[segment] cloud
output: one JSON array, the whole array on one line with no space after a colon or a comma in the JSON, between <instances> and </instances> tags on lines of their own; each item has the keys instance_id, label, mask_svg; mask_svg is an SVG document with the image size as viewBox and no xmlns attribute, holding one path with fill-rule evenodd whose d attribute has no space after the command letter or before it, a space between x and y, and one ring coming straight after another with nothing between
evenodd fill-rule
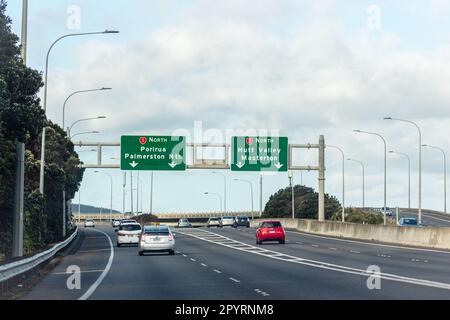
<instances>
[{"instance_id":1,"label":"cloud","mask_svg":"<svg viewBox=\"0 0 450 320\"><path fill-rule=\"evenodd\" d=\"M72 102L70 119L107 114L108 121L84 124L89 129L101 129L103 140L118 140L121 134L150 131L166 134L180 128L191 129L195 120L202 120L206 128L230 129L249 128L278 128L295 143L316 142L322 132L330 143L341 145L351 157L362 157L369 167L368 192L379 195L382 182L382 145L374 138L355 135L351 131L356 128L377 131L386 135L390 147L415 154L417 139L415 129L404 125L383 122L382 117L389 115L417 120L423 126L425 139L444 147L449 147L447 124L450 116L450 92L447 87L450 80L450 46L444 44L434 51L409 51L400 49L401 38L391 32L377 36L362 30L351 40L332 24L322 22L297 26L288 37L260 28L258 19L266 15L268 10L257 11L255 20L246 21L248 12L237 9L243 16L234 19L190 19L196 14L191 12L183 22L154 29L138 41L111 43L90 42L78 50L79 71L53 71L52 84L52 101L61 101L75 89L109 86L115 88L112 92L79 96ZM393 184L391 196L396 199L404 194L403 178L404 164L394 160L389 166ZM330 190L339 195L339 176L330 175ZM211 16L220 15L222 7L229 14L234 6L221 3ZM339 171L338 158L330 155L329 171ZM436 165L428 163L427 171L437 173Z\"/></svg>"}]
</instances>

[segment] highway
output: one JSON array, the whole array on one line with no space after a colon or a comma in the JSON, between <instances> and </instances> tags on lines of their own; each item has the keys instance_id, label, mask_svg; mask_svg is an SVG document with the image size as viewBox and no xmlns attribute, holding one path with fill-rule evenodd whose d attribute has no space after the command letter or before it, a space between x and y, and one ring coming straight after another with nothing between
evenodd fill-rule
<instances>
[{"instance_id":1,"label":"highway","mask_svg":"<svg viewBox=\"0 0 450 320\"><path fill-rule=\"evenodd\" d=\"M422 216L422 223L424 226L441 227L450 227L450 215L439 214L435 213L423 213ZM399 217L413 217L418 218L417 213L411 212L401 212L403 213L399 213ZM395 220L395 216L394 214L394 218Z\"/></svg>"},{"instance_id":2,"label":"highway","mask_svg":"<svg viewBox=\"0 0 450 320\"><path fill-rule=\"evenodd\" d=\"M109 226L99 226L95 229L80 229L84 236L81 246L76 253L63 257L60 263L27 294L23 299L132 299L185 300L210 299L227 300L246 299L250 300L281 299L450 299L450 252L444 251L409 248L330 238L287 231L287 241L285 245L267 243L261 246L255 246L254 234L255 230L251 228L235 229L230 228L218 229L176 229L176 255L150 254L142 257L138 256L136 247L115 247L115 231ZM81 268L81 290L68 290L66 283L67 279L66 268L75 264ZM381 289L369 290L366 283L371 274L366 271L372 264L380 267Z\"/></svg>"}]
</instances>

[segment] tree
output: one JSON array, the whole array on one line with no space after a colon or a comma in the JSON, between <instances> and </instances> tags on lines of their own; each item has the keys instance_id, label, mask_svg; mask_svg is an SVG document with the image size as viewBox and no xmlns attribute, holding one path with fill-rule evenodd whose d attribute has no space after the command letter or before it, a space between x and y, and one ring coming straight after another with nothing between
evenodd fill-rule
<instances>
[{"instance_id":1,"label":"tree","mask_svg":"<svg viewBox=\"0 0 450 320\"><path fill-rule=\"evenodd\" d=\"M305 186L297 185L294 188L294 197L295 208L294 212L295 218L312 219L318 219L318 193L313 189ZM278 218L292 218L292 202L291 187L284 188L286 189L281 189L271 196L264 209L263 217ZM330 219L334 213L342 207L336 197L325 194L325 218Z\"/></svg>"},{"instance_id":2,"label":"tree","mask_svg":"<svg viewBox=\"0 0 450 320\"><path fill-rule=\"evenodd\" d=\"M15 142L19 141L25 143L26 152L25 157L24 232L25 244L24 248L26 253L44 247L49 243L61 240L62 218L62 190L66 190L67 199L73 198L75 193L78 189L83 175L83 170L79 168L80 162L73 145L67 137L63 129L49 121L41 107L38 93L43 85L41 73L25 66L20 56L19 38L11 32L11 20L6 14L6 1L0 0L0 255L9 256L11 247L16 156L15 151ZM45 187L45 199L39 192L40 154L41 133L44 126L48 127L47 133L46 154L47 159L45 169L46 180Z\"/></svg>"}]
</instances>

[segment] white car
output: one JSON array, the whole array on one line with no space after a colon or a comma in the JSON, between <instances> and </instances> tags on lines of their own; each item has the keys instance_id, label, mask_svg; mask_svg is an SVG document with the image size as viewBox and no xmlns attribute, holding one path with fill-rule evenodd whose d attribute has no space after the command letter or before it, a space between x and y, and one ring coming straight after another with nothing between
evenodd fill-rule
<instances>
[{"instance_id":1,"label":"white car","mask_svg":"<svg viewBox=\"0 0 450 320\"><path fill-rule=\"evenodd\" d=\"M232 227L234 226L235 218L230 216L226 216L228 217L222 217L220 221L220 227L225 227L227 226Z\"/></svg>"},{"instance_id":2,"label":"white car","mask_svg":"<svg viewBox=\"0 0 450 320\"><path fill-rule=\"evenodd\" d=\"M213 227L220 227L220 218L216 217L212 217L208 219L207 226L208 228Z\"/></svg>"},{"instance_id":3,"label":"white car","mask_svg":"<svg viewBox=\"0 0 450 320\"><path fill-rule=\"evenodd\" d=\"M84 227L87 228L87 227L91 227L95 228L95 223L93 219L86 219L84 223Z\"/></svg>"},{"instance_id":4,"label":"white car","mask_svg":"<svg viewBox=\"0 0 450 320\"><path fill-rule=\"evenodd\" d=\"M189 221L189 220L185 218L181 218L180 220L179 218L178 224L178 228L190 228L192 226Z\"/></svg>"},{"instance_id":5,"label":"white car","mask_svg":"<svg viewBox=\"0 0 450 320\"><path fill-rule=\"evenodd\" d=\"M122 219L121 221L120 219L120 223L119 226L123 224L130 223L139 223L135 220L131 219Z\"/></svg>"},{"instance_id":6,"label":"white car","mask_svg":"<svg viewBox=\"0 0 450 320\"><path fill-rule=\"evenodd\" d=\"M142 229L139 223L125 223L125 224L121 224L117 230L117 247L119 247L123 244L138 244L139 242L140 236Z\"/></svg>"},{"instance_id":7,"label":"white car","mask_svg":"<svg viewBox=\"0 0 450 320\"><path fill-rule=\"evenodd\" d=\"M393 211L388 207L384 208L384 207L380 209L381 214L384 214L382 215L386 214L386 216L390 216L389 217L393 215Z\"/></svg>"},{"instance_id":8,"label":"white car","mask_svg":"<svg viewBox=\"0 0 450 320\"><path fill-rule=\"evenodd\" d=\"M140 239L139 244L139 250L138 252L141 257L146 252L167 252L171 255L174 255L175 241L174 237L169 227L159 225L161 226L144 226Z\"/></svg>"},{"instance_id":9,"label":"white car","mask_svg":"<svg viewBox=\"0 0 450 320\"><path fill-rule=\"evenodd\" d=\"M120 224L121 220L119 219L113 219L112 222L112 227L118 227Z\"/></svg>"}]
</instances>

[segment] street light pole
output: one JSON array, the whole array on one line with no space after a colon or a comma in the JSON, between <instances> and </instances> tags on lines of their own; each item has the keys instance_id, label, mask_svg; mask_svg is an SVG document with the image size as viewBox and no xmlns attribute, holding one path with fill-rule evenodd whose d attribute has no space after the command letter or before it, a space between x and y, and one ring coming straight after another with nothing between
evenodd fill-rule
<instances>
[{"instance_id":1,"label":"street light pole","mask_svg":"<svg viewBox=\"0 0 450 320\"><path fill-rule=\"evenodd\" d=\"M365 167L363 162L358 160L352 159L349 158L348 161L352 161L360 164L362 168L362 209L366 208L365 207Z\"/></svg>"},{"instance_id":2,"label":"street light pole","mask_svg":"<svg viewBox=\"0 0 450 320\"><path fill-rule=\"evenodd\" d=\"M70 137L70 134L74 126L79 123L82 122L93 120L102 119L106 119L106 116L96 116L98 117L93 117L80 119L74 122L73 122L71 126L67 128L67 132L69 137Z\"/></svg>"},{"instance_id":3,"label":"street light pole","mask_svg":"<svg viewBox=\"0 0 450 320\"><path fill-rule=\"evenodd\" d=\"M79 36L83 36L99 34L116 34L120 31L114 31L104 30L106 31L99 32L79 33L67 34L60 37L53 42L47 51L45 67L44 93L43 104L44 112L46 115L47 105L48 78L48 72L49 58L52 48L61 40L65 38ZM44 126L42 130L41 145L41 152L40 175L40 179L39 190L42 195L44 195L44 181L45 159L45 147L46 127Z\"/></svg>"},{"instance_id":4,"label":"street light pole","mask_svg":"<svg viewBox=\"0 0 450 320\"><path fill-rule=\"evenodd\" d=\"M227 212L227 208L226 204L227 200L227 193L226 180L226 176L223 174L219 172L215 171L214 171L211 173L221 175L223 177L224 181L224 210L223 208L225 215Z\"/></svg>"},{"instance_id":5,"label":"street light pole","mask_svg":"<svg viewBox=\"0 0 450 320\"><path fill-rule=\"evenodd\" d=\"M424 144L423 147L426 147L434 149L440 151L443 155L443 164L444 182L444 211L445 215L447 213L446 196L447 191L446 172L446 155L445 151L441 148L436 146L428 145Z\"/></svg>"},{"instance_id":6,"label":"street light pole","mask_svg":"<svg viewBox=\"0 0 450 320\"><path fill-rule=\"evenodd\" d=\"M262 199L263 195L262 196L263 192L263 176L261 172L260 177L260 209L259 216L261 219L262 215L262 210L263 212L262 205L263 207L262 203L263 203Z\"/></svg>"},{"instance_id":7,"label":"street light pole","mask_svg":"<svg viewBox=\"0 0 450 320\"><path fill-rule=\"evenodd\" d=\"M422 223L422 133L420 128L418 124L412 121L408 120L389 117L387 117L383 119L386 120L392 120L404 122L414 125L417 128L419 136L419 185L418 214L418 221L419 225L423 224Z\"/></svg>"},{"instance_id":8,"label":"street light pole","mask_svg":"<svg viewBox=\"0 0 450 320\"><path fill-rule=\"evenodd\" d=\"M253 185L251 181L243 179L239 179L237 178L233 180L236 181L238 181L248 183L250 187L251 197L251 207L252 217L252 221L254 218L254 210L253 193Z\"/></svg>"},{"instance_id":9,"label":"street light pole","mask_svg":"<svg viewBox=\"0 0 450 320\"><path fill-rule=\"evenodd\" d=\"M343 150L339 147L331 145L326 145L326 147L334 148L340 152L342 157L342 208L343 206L342 215L342 222L345 222L345 156Z\"/></svg>"},{"instance_id":10,"label":"street light pole","mask_svg":"<svg viewBox=\"0 0 450 320\"><path fill-rule=\"evenodd\" d=\"M408 154L400 152L393 151L389 151L389 153L393 154L397 154L406 157L408 161L408 208L411 209L411 162L410 157Z\"/></svg>"},{"instance_id":11,"label":"street light pole","mask_svg":"<svg viewBox=\"0 0 450 320\"><path fill-rule=\"evenodd\" d=\"M125 217L125 200L126 196L125 198L126 190L126 172L123 172L123 177L122 190L123 188L122 193L123 201L122 201L123 203L122 212L124 219Z\"/></svg>"},{"instance_id":12,"label":"street light pole","mask_svg":"<svg viewBox=\"0 0 450 320\"><path fill-rule=\"evenodd\" d=\"M110 180L110 221L112 221L112 212L113 194L113 178L111 174L105 172L95 171L93 172L96 173L100 173L109 176Z\"/></svg>"},{"instance_id":13,"label":"street light pole","mask_svg":"<svg viewBox=\"0 0 450 320\"><path fill-rule=\"evenodd\" d=\"M82 132L75 134L71 136L70 135L70 140L71 140L75 137L80 135L91 134L97 134L101 132L97 131L89 131L87 132Z\"/></svg>"},{"instance_id":14,"label":"street light pole","mask_svg":"<svg viewBox=\"0 0 450 320\"><path fill-rule=\"evenodd\" d=\"M384 145L384 210L383 208L384 214L384 224L386 227L387 223L386 213L387 207L387 144L385 138L381 135L377 133L370 132L359 130L354 130L354 132L359 133L363 133L371 135L374 135L378 137L383 141Z\"/></svg>"},{"instance_id":15,"label":"street light pole","mask_svg":"<svg viewBox=\"0 0 450 320\"><path fill-rule=\"evenodd\" d=\"M208 195L212 195L217 196L220 202L220 211L222 211L223 204L221 195L217 193L206 192L203 194ZM221 217L223 217L223 215L221 212Z\"/></svg>"},{"instance_id":16,"label":"street light pole","mask_svg":"<svg viewBox=\"0 0 450 320\"><path fill-rule=\"evenodd\" d=\"M104 87L102 88L96 89L82 90L76 91L72 93L68 96L64 102L63 106L62 121L62 127L65 131L65 111L66 105L69 99L75 95L77 94L84 93L99 91L112 90L112 88L108 88Z\"/></svg>"},{"instance_id":17,"label":"street light pole","mask_svg":"<svg viewBox=\"0 0 450 320\"><path fill-rule=\"evenodd\" d=\"M291 190L291 203L292 219L295 219L295 197L294 193L293 176L293 171L291 170L289 170L288 173L289 182Z\"/></svg>"},{"instance_id":18,"label":"street light pole","mask_svg":"<svg viewBox=\"0 0 450 320\"><path fill-rule=\"evenodd\" d=\"M149 213L152 214L153 212L153 187L154 183L153 185L154 179L154 173L155 172L151 171L151 175L150 188L150 209Z\"/></svg>"}]
</instances>

